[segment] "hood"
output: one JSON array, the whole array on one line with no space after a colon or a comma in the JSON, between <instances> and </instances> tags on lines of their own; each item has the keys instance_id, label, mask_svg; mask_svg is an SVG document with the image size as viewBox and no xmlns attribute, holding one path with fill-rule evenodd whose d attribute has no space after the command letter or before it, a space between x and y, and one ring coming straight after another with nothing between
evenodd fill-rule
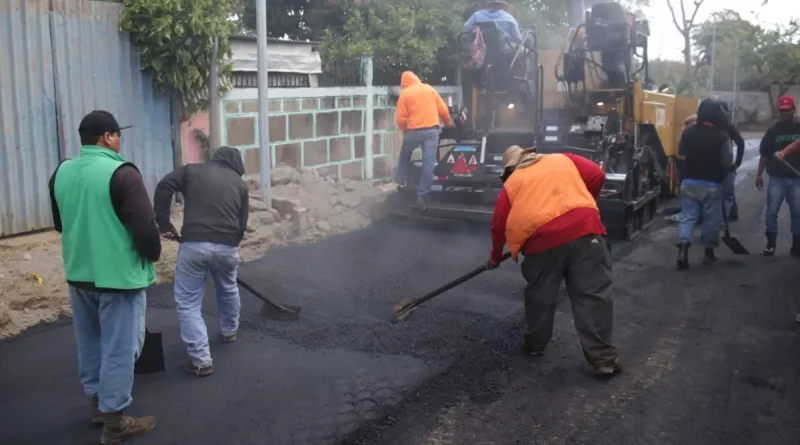
<instances>
[{"instance_id":1,"label":"hood","mask_svg":"<svg viewBox=\"0 0 800 445\"><path fill-rule=\"evenodd\" d=\"M213 155L211 161L221 164L234 170L238 175L242 176L245 172L243 160L241 153L238 149L227 146L221 146Z\"/></svg>"},{"instance_id":2,"label":"hood","mask_svg":"<svg viewBox=\"0 0 800 445\"><path fill-rule=\"evenodd\" d=\"M402 73L400 86L404 89L412 85L421 83L421 82L417 75L411 71L406 71Z\"/></svg>"},{"instance_id":3,"label":"hood","mask_svg":"<svg viewBox=\"0 0 800 445\"><path fill-rule=\"evenodd\" d=\"M482 15L491 19L497 19L504 18L507 12L503 9L489 10L491 9L486 9L482 11Z\"/></svg>"},{"instance_id":4,"label":"hood","mask_svg":"<svg viewBox=\"0 0 800 445\"><path fill-rule=\"evenodd\" d=\"M698 107L697 116L697 123L709 123L720 128L725 128L728 123L727 117L719 102L713 99L704 99Z\"/></svg>"},{"instance_id":5,"label":"hood","mask_svg":"<svg viewBox=\"0 0 800 445\"><path fill-rule=\"evenodd\" d=\"M507 148L503 156L503 164L505 169L513 168L516 169L520 169L525 168L537 162L546 155L536 153L536 149L535 147L524 149L517 145L514 145Z\"/></svg>"}]
</instances>

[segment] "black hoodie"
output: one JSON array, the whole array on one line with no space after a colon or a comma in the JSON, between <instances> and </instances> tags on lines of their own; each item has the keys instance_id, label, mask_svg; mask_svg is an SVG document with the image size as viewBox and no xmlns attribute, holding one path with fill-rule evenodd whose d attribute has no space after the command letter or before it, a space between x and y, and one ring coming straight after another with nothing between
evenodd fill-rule
<instances>
[{"instance_id":1,"label":"black hoodie","mask_svg":"<svg viewBox=\"0 0 800 445\"><path fill-rule=\"evenodd\" d=\"M717 183L721 183L731 170L732 164L731 142L727 130L727 117L717 101L710 99L705 99L698 108L697 117L697 124L687 129L681 137L679 148L679 154L685 157L682 179L693 179Z\"/></svg>"},{"instance_id":2,"label":"black hoodie","mask_svg":"<svg viewBox=\"0 0 800 445\"><path fill-rule=\"evenodd\" d=\"M238 247L246 230L249 212L249 191L242 177L245 171L242 156L238 149L230 147L220 147L214 154L211 161L201 164L191 164L181 167L164 177L159 183L155 191L154 204L158 226L163 233L173 229L169 219L172 196L176 191L184 195L184 217L181 238L183 242L208 242Z\"/></svg>"}]
</instances>

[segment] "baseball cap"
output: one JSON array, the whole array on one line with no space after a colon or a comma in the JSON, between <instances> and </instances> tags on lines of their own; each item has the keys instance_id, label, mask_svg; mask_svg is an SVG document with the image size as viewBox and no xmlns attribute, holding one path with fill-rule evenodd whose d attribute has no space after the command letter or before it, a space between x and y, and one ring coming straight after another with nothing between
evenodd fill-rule
<instances>
[{"instance_id":1,"label":"baseball cap","mask_svg":"<svg viewBox=\"0 0 800 445\"><path fill-rule=\"evenodd\" d=\"M795 107L795 101L793 97L788 95L784 95L779 98L777 104L778 110L785 111L789 111Z\"/></svg>"},{"instance_id":2,"label":"baseball cap","mask_svg":"<svg viewBox=\"0 0 800 445\"><path fill-rule=\"evenodd\" d=\"M121 127L113 115L109 112L101 110L95 110L84 116L80 123L78 130L80 137L102 136L106 133L118 133L125 129L131 128L131 126L127 126Z\"/></svg>"}]
</instances>

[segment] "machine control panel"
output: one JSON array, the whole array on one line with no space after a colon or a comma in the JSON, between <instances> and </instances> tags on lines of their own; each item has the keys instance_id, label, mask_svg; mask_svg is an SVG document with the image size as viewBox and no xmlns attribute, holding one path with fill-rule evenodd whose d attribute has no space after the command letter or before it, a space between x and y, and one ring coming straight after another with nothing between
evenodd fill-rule
<instances>
[{"instance_id":1,"label":"machine control panel","mask_svg":"<svg viewBox=\"0 0 800 445\"><path fill-rule=\"evenodd\" d=\"M592 132L602 132L606 126L609 119L608 115L590 115L587 120L586 127L585 131Z\"/></svg>"}]
</instances>

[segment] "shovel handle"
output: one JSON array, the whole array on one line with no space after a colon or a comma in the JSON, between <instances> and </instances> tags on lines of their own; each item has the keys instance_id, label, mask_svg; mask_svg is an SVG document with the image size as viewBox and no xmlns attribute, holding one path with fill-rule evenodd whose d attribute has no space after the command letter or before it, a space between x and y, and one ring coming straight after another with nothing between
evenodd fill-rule
<instances>
[{"instance_id":1,"label":"shovel handle","mask_svg":"<svg viewBox=\"0 0 800 445\"><path fill-rule=\"evenodd\" d=\"M794 167L787 161L785 159L777 158L776 156L776 160L777 159L781 162L797 176L800 177L800 171Z\"/></svg>"},{"instance_id":2,"label":"shovel handle","mask_svg":"<svg viewBox=\"0 0 800 445\"><path fill-rule=\"evenodd\" d=\"M473 278L488 269L485 263L469 272L451 281L415 300L405 306L402 310L404 311L411 308L416 307L429 300L463 283ZM500 262L504 261L511 257L511 252L507 252L501 257Z\"/></svg>"}]
</instances>

